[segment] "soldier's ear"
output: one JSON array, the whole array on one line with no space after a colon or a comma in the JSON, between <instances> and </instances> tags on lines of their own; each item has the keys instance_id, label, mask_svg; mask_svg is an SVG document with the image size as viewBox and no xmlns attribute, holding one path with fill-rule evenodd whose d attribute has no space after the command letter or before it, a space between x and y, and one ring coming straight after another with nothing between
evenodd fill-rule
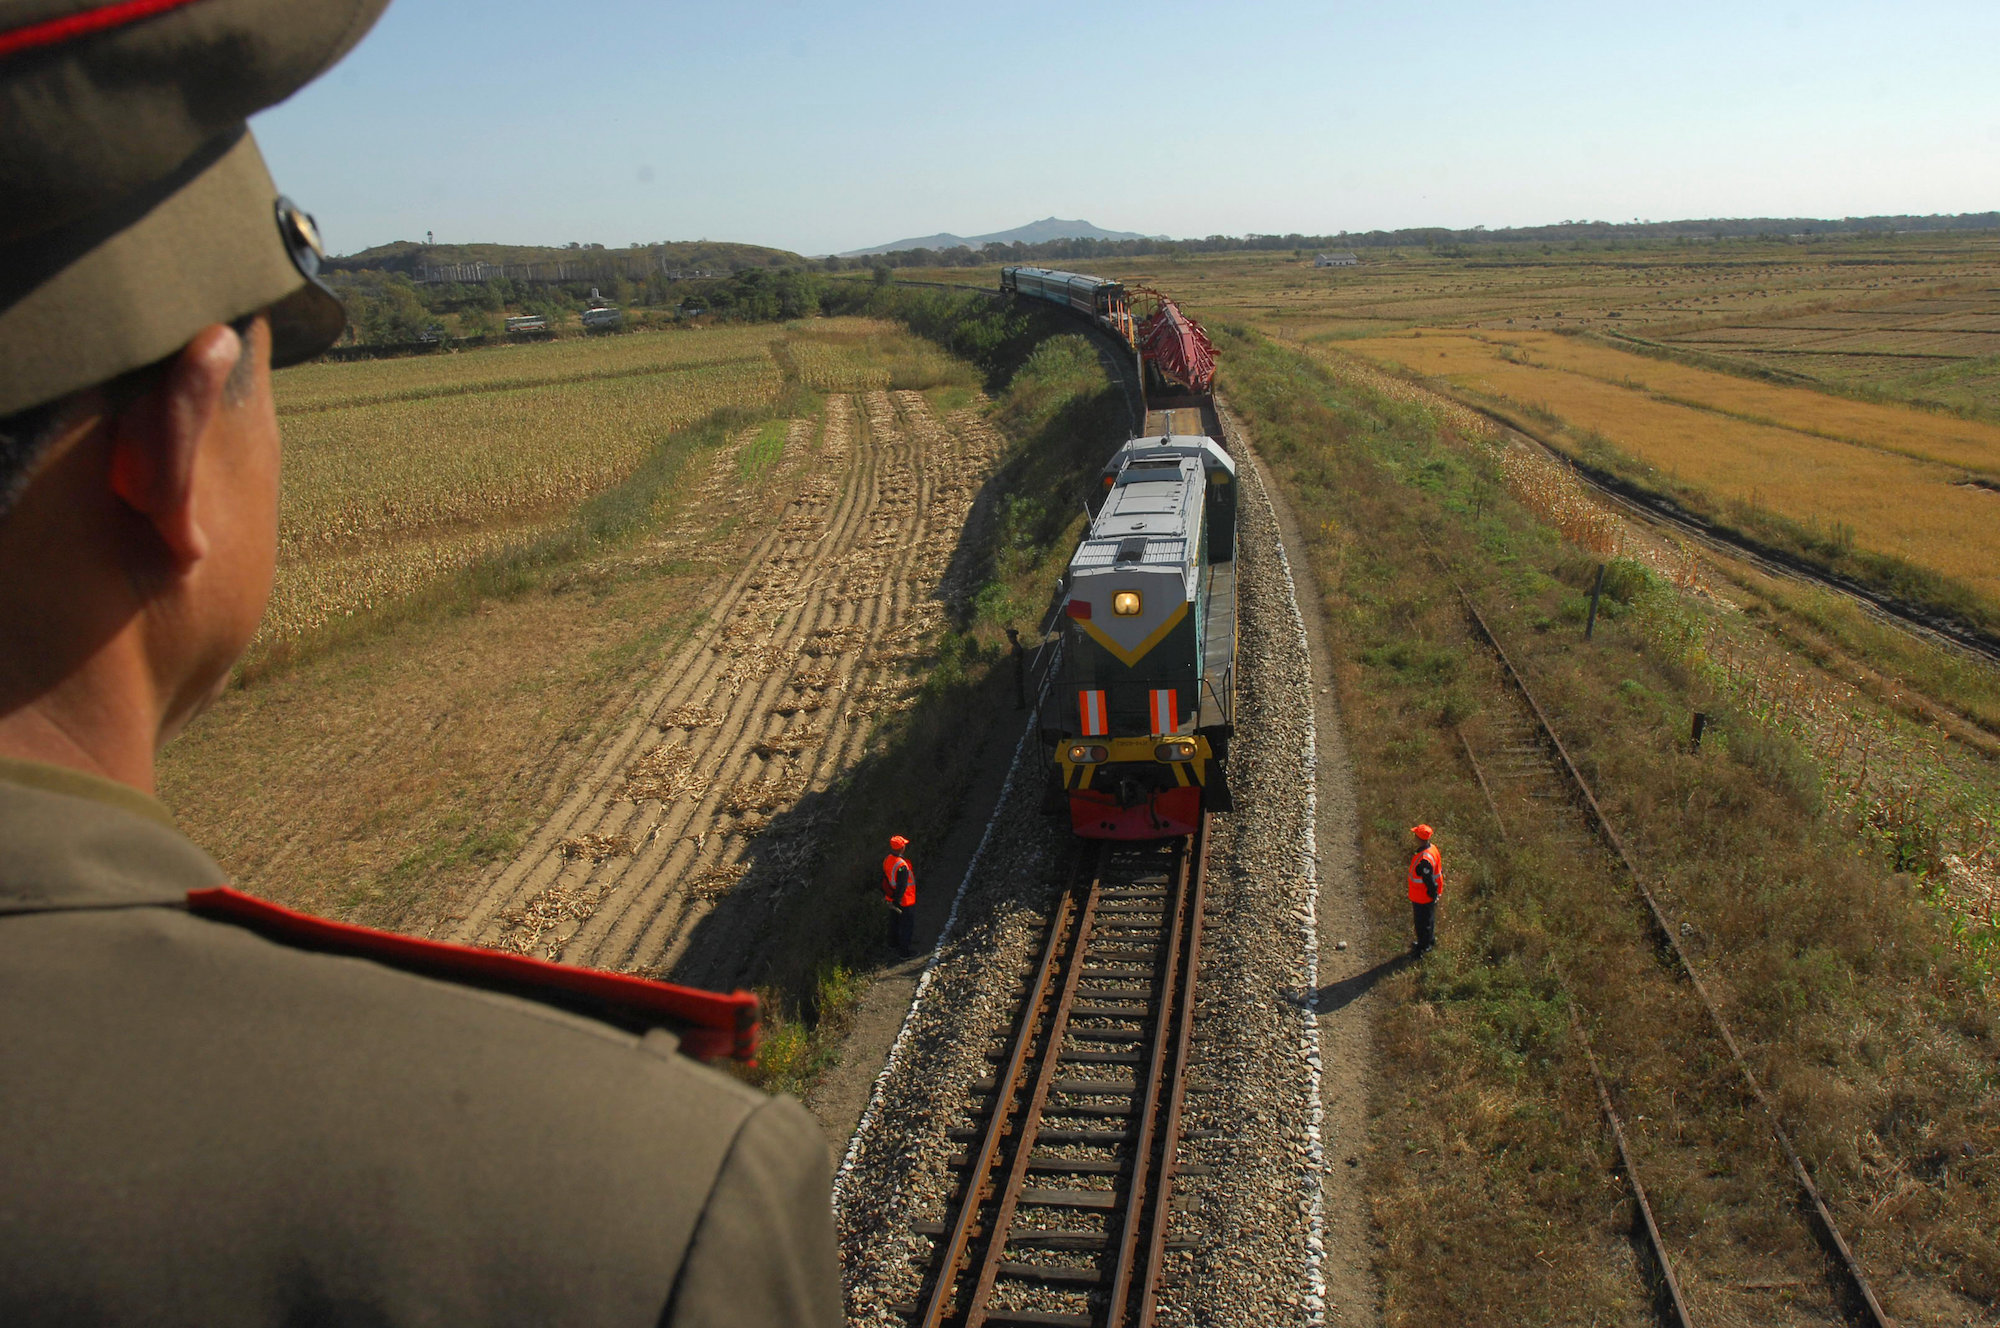
<instances>
[{"instance_id":1,"label":"soldier's ear","mask_svg":"<svg viewBox=\"0 0 2000 1328\"><path fill-rule=\"evenodd\" d=\"M197 517L195 498L196 461L201 443L222 405L232 370L248 351L243 339L228 325L215 324L201 330L172 358L147 392L120 413L113 425L110 482L115 496L152 526L177 570L185 570L207 555L209 540Z\"/></svg>"}]
</instances>

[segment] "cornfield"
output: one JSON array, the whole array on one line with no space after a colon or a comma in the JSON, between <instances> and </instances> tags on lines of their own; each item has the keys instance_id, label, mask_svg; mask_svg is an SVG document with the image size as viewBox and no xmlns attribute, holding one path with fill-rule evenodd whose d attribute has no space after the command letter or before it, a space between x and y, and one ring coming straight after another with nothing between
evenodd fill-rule
<instances>
[{"instance_id":1,"label":"cornfield","mask_svg":"<svg viewBox=\"0 0 2000 1328\"><path fill-rule=\"evenodd\" d=\"M453 572L534 540L588 497L622 480L659 440L725 406L760 404L774 399L783 381L768 327L597 339L353 365L323 364L288 371L277 379L286 454L277 581L259 644L303 636L341 619L402 599Z\"/></svg>"},{"instance_id":2,"label":"cornfield","mask_svg":"<svg viewBox=\"0 0 2000 1328\"><path fill-rule=\"evenodd\" d=\"M919 389L950 384L973 386L976 381L965 366L928 343L915 340L894 324L869 319L845 318L793 325L799 334L784 343L781 352L802 384L819 392L857 392L895 388Z\"/></svg>"}]
</instances>

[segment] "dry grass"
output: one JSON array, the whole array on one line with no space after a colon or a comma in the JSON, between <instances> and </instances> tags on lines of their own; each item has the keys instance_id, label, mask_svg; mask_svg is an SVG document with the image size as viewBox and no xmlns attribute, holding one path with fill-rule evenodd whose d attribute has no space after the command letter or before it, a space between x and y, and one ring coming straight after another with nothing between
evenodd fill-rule
<instances>
[{"instance_id":1,"label":"dry grass","mask_svg":"<svg viewBox=\"0 0 2000 1328\"><path fill-rule=\"evenodd\" d=\"M1571 446L1584 450L1578 436L1592 435L1657 474L1656 483L1686 485L1753 512L1767 511L1807 529L1849 533L1854 547L1903 559L1963 583L1990 601L2000 602L2000 501L1989 491L1962 485L1963 470L1776 424L1759 423L1661 397L1635 380L1630 384L1545 365L1499 342L1451 334L1427 334L1343 343L1343 349L1416 372L1439 376L1458 389L1512 408L1571 434ZM1962 432L1977 426L1912 410L1899 410L1911 432L1934 420Z\"/></svg>"},{"instance_id":2,"label":"dry grass","mask_svg":"<svg viewBox=\"0 0 2000 1328\"><path fill-rule=\"evenodd\" d=\"M1983 1322L2000 1296L1999 1093L1991 1074L1996 1017L1990 925L1992 821L1945 827L1947 770L1990 807L1998 784L1988 763L1928 750L1920 731L1775 650L1733 655L1670 590L1625 591L1583 643L1579 584L1598 562L1511 502L1489 445L1443 428L1410 397L1379 400L1249 341L1230 342L1230 391L1300 514L1338 636L1336 669L1360 790L1364 880L1399 880L1406 826L1419 816L1438 827L1453 874L1440 951L1417 972L1384 979L1393 1007L1379 1034L1385 1076L1371 1155L1387 1321L1402 1324L1622 1322L1645 1316L1602 1131L1563 1018L1563 969L1620 1093L1659 1212L1705 1323L1820 1321L1835 1315L1787 1184L1686 989L1660 967L1629 892L1589 849L1564 842L1562 812L1508 820L1504 842L1458 746L1455 724L1490 751L1514 739L1497 673L1408 527L1421 520L1469 584L1652 879L1875 1281L1901 1322ZM1374 896L1385 950L1408 935L1398 891ZM1788 1307L1744 1285L1768 1278L1771 1260L1793 1268ZM1700 755L1685 742L1692 709L1715 720ZM1929 853L1935 877L1910 874Z\"/></svg>"},{"instance_id":3,"label":"dry grass","mask_svg":"<svg viewBox=\"0 0 2000 1328\"><path fill-rule=\"evenodd\" d=\"M2000 477L2000 425L1902 406L1856 400L1806 388L1777 385L1620 350L1585 339L1549 333L1456 333L1431 331L1415 336L1348 341L1342 348L1375 360L1404 363L1414 371L1474 386L1502 366L1528 366L1553 383L1555 374L1568 374L1722 415ZM1525 380L1517 374L1508 380L1517 384Z\"/></svg>"}]
</instances>

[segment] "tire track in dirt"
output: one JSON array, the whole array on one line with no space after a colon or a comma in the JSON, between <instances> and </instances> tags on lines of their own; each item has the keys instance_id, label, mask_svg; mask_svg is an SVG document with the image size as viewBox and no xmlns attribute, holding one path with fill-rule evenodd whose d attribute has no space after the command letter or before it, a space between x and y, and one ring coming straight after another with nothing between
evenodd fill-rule
<instances>
[{"instance_id":1,"label":"tire track in dirt","mask_svg":"<svg viewBox=\"0 0 2000 1328\"><path fill-rule=\"evenodd\" d=\"M859 398L832 397L817 448L801 448L797 423L774 479L799 485L797 497L726 588L706 628L671 658L625 724L600 742L558 811L457 926L455 937L600 967L657 972L680 965L708 981L734 981L749 958L751 936L705 937L701 955L685 954L693 930L725 895L746 890L769 896L770 908L732 909L732 933L766 918L810 868L819 831L837 811L830 790L866 747L874 716L905 704L915 684L904 665L929 655L924 638L942 619L945 574L974 498L1001 451L998 437L973 410L940 422L917 392L871 392Z\"/></svg>"}]
</instances>

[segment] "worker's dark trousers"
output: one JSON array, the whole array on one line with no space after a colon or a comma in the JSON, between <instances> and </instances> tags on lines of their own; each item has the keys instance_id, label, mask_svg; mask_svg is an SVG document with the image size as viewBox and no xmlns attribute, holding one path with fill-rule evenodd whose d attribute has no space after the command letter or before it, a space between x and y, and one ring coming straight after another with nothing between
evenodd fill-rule
<instances>
[{"instance_id":1,"label":"worker's dark trousers","mask_svg":"<svg viewBox=\"0 0 2000 1328\"><path fill-rule=\"evenodd\" d=\"M901 954L908 956L914 952L915 907L892 906L891 935L892 943Z\"/></svg>"},{"instance_id":2,"label":"worker's dark trousers","mask_svg":"<svg viewBox=\"0 0 2000 1328\"><path fill-rule=\"evenodd\" d=\"M1416 939L1414 948L1419 954L1434 947L1435 941L1435 916L1437 906L1435 902L1427 903L1412 901Z\"/></svg>"}]
</instances>

